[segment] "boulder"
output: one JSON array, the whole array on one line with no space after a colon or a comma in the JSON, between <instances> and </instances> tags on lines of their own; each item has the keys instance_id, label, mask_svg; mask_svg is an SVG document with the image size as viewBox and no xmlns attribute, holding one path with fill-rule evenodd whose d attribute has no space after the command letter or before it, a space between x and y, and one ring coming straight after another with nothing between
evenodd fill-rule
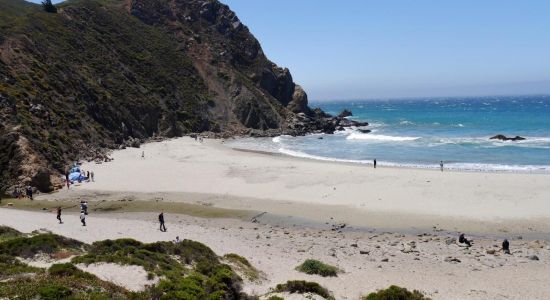
<instances>
[{"instance_id":1,"label":"boulder","mask_svg":"<svg viewBox=\"0 0 550 300\"><path fill-rule=\"evenodd\" d=\"M505 135L499 134L490 138L491 140L494 139L505 141L516 141L525 140L526 138L520 136L510 137L506 137Z\"/></svg>"},{"instance_id":2,"label":"boulder","mask_svg":"<svg viewBox=\"0 0 550 300\"><path fill-rule=\"evenodd\" d=\"M345 109L336 117L343 118L350 116L353 116L353 114L351 110Z\"/></svg>"}]
</instances>

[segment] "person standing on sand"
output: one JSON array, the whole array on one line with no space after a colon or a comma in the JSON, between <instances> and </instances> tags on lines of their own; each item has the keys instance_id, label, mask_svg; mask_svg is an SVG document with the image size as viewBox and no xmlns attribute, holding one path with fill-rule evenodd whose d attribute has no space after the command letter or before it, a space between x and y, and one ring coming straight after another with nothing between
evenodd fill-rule
<instances>
[{"instance_id":1,"label":"person standing on sand","mask_svg":"<svg viewBox=\"0 0 550 300\"><path fill-rule=\"evenodd\" d=\"M83 210L82 210L80 214L80 220L82 224L82 226L86 226L86 216Z\"/></svg>"},{"instance_id":2,"label":"person standing on sand","mask_svg":"<svg viewBox=\"0 0 550 300\"><path fill-rule=\"evenodd\" d=\"M511 254L510 252L509 245L509 241L506 239L505 238L502 244L502 249L505 254Z\"/></svg>"},{"instance_id":3,"label":"person standing on sand","mask_svg":"<svg viewBox=\"0 0 550 300\"><path fill-rule=\"evenodd\" d=\"M374 159L373 164L373 165L376 170L377 166L377 161L378 160Z\"/></svg>"},{"instance_id":4,"label":"person standing on sand","mask_svg":"<svg viewBox=\"0 0 550 300\"><path fill-rule=\"evenodd\" d=\"M160 225L160 231L166 232L167 230L165 226L164 213L164 211L161 211L161 212L158 217L158 218Z\"/></svg>"},{"instance_id":5,"label":"person standing on sand","mask_svg":"<svg viewBox=\"0 0 550 300\"><path fill-rule=\"evenodd\" d=\"M63 223L61 218L62 208L60 205L57 209L57 219L59 222L59 224L63 224Z\"/></svg>"},{"instance_id":6,"label":"person standing on sand","mask_svg":"<svg viewBox=\"0 0 550 300\"><path fill-rule=\"evenodd\" d=\"M92 172L91 170L90 174L92 182L95 182L95 178L93 170Z\"/></svg>"},{"instance_id":7,"label":"person standing on sand","mask_svg":"<svg viewBox=\"0 0 550 300\"><path fill-rule=\"evenodd\" d=\"M145 158L144 151L142 151L142 153L141 158L144 159Z\"/></svg>"},{"instance_id":8,"label":"person standing on sand","mask_svg":"<svg viewBox=\"0 0 550 300\"><path fill-rule=\"evenodd\" d=\"M444 168L443 162L444 161L440 161L440 169L442 173Z\"/></svg>"},{"instance_id":9,"label":"person standing on sand","mask_svg":"<svg viewBox=\"0 0 550 300\"><path fill-rule=\"evenodd\" d=\"M31 186L28 186L27 189L27 195L30 200L33 200L33 191Z\"/></svg>"}]
</instances>

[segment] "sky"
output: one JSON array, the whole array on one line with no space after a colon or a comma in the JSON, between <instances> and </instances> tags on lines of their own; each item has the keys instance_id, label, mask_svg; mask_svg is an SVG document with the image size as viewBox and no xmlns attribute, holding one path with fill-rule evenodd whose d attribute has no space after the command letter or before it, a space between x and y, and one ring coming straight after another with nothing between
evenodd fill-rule
<instances>
[{"instance_id":1,"label":"sky","mask_svg":"<svg viewBox=\"0 0 550 300\"><path fill-rule=\"evenodd\" d=\"M410 97L540 94L550 94L550 1L466 0L457 1L423 0L391 0L381 1L359 0L334 1L322 0L220 0L230 6L260 42L266 55L279 66L288 67L297 83L303 86L312 100L360 99Z\"/></svg>"}]
</instances>

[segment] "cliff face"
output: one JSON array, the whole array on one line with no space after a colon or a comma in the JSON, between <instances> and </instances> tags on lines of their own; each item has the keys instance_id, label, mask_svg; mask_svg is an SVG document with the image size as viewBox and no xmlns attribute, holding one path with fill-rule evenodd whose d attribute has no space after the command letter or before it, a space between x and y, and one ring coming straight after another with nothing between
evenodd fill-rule
<instances>
[{"instance_id":1,"label":"cliff face","mask_svg":"<svg viewBox=\"0 0 550 300\"><path fill-rule=\"evenodd\" d=\"M302 134L314 128L326 129L326 125L307 106L307 95L293 80L289 70L278 67L266 58L259 43L226 5L210 0L147 0L71 1L58 6L58 14L44 13L39 5L33 5L21 0L1 0L0 6L0 190L19 185L31 184L44 191L51 190L71 162L79 158L101 157L102 149L116 148L130 140L141 140L155 136L166 137L180 136L187 133L208 131L231 135L245 133L272 134L284 132Z\"/></svg>"}]
</instances>

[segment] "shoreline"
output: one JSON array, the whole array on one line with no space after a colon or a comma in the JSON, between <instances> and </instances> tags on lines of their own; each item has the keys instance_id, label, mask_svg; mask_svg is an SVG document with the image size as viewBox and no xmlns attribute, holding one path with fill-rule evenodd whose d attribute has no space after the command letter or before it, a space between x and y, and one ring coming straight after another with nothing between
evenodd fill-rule
<instances>
[{"instance_id":1,"label":"shoreline","mask_svg":"<svg viewBox=\"0 0 550 300\"><path fill-rule=\"evenodd\" d=\"M502 173L509 174L531 174L550 175L550 168L546 169L535 169L537 167L550 167L545 165L510 165L494 164L472 163L463 163L447 162L444 167L445 172L483 173L494 174ZM314 161L332 162L336 163L357 165L373 167L373 162L369 160L363 160L343 159L320 156L312 155L306 153L289 150L285 152L277 151L260 150L228 145L224 146L237 151L268 155L279 155L299 159L304 159ZM406 169L440 171L439 165L435 164L431 165L425 164L401 163L386 161L377 161L377 166L381 168ZM485 168L467 168L453 167L453 164L480 165L488 165L495 166L495 169ZM533 167L534 169L504 169L508 166L515 167ZM233 137L231 141L246 138L250 137ZM324 134L313 133L308 135L316 136L317 135L321 136ZM294 151L296 155L288 154ZM503 169L497 169L500 165Z\"/></svg>"}]
</instances>

